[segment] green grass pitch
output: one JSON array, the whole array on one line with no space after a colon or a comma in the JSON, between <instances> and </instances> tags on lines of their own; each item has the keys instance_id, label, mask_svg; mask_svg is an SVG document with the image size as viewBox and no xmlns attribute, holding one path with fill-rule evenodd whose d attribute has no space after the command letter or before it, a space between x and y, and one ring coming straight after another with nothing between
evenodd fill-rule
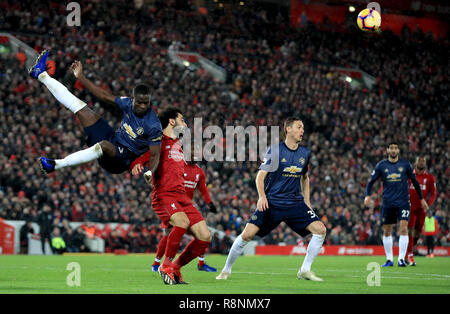
<instances>
[{"instance_id":1,"label":"green grass pitch","mask_svg":"<svg viewBox=\"0 0 450 314\"><path fill-rule=\"evenodd\" d=\"M149 270L155 255L107 255L75 256L71 255L57 256L0 256L0 293L26 294L51 293L71 294L75 293L164 294L318 294L326 293L335 294L400 294L429 293L446 294L450 293L450 258L440 257L429 259L422 257L416 257L417 267L400 268L396 266L388 268L381 268L380 286L368 286L367 277L371 272L366 266L371 262L384 263L384 257L353 257L319 256L313 264L313 270L319 276L323 278L325 282L314 282L299 280L295 277L304 256L242 256L238 259L228 280L224 281L215 280L217 273L209 273L201 272L196 269L196 260L183 268L182 275L189 285L168 286L164 284L158 274ZM66 279L71 273L66 266L73 261L80 265L80 286L69 286ZM221 270L225 262L227 256L209 255L205 258L208 264Z\"/></svg>"}]
</instances>

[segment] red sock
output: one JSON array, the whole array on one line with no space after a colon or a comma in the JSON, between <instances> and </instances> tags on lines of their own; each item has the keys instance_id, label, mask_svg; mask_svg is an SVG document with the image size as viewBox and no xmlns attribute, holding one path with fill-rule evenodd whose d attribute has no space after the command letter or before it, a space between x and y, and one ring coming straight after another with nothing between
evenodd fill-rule
<instances>
[{"instance_id":1,"label":"red sock","mask_svg":"<svg viewBox=\"0 0 450 314\"><path fill-rule=\"evenodd\" d=\"M161 239L158 245L156 253L156 258L160 260L164 255L166 248L168 236L164 235Z\"/></svg>"},{"instance_id":2,"label":"red sock","mask_svg":"<svg viewBox=\"0 0 450 314\"><path fill-rule=\"evenodd\" d=\"M184 234L186 233L187 229L182 228L180 227L174 226L167 238L167 241L165 253L165 258L163 263L163 267L168 267L172 265L172 261L175 256L177 253L180 246L180 243Z\"/></svg>"},{"instance_id":3,"label":"red sock","mask_svg":"<svg viewBox=\"0 0 450 314\"><path fill-rule=\"evenodd\" d=\"M412 236L410 234L408 244L406 255L407 258L408 255L413 253L414 240Z\"/></svg>"},{"instance_id":4,"label":"red sock","mask_svg":"<svg viewBox=\"0 0 450 314\"><path fill-rule=\"evenodd\" d=\"M173 264L174 269L179 269L197 257L204 254L208 247L210 243L211 242L201 241L203 240L194 239L186 246L185 250L184 250Z\"/></svg>"}]
</instances>

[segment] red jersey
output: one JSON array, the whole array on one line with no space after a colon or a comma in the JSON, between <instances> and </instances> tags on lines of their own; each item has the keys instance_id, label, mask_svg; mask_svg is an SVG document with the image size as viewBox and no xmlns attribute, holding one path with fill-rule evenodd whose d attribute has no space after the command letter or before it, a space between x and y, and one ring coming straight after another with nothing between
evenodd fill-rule
<instances>
[{"instance_id":1,"label":"red jersey","mask_svg":"<svg viewBox=\"0 0 450 314\"><path fill-rule=\"evenodd\" d=\"M421 174L417 174L416 169L414 169L414 173L416 178L420 185L424 199L427 200L428 206L431 206L434 202L436 198L437 194L436 187L436 181L434 176L426 171ZM418 195L414 188L412 183L409 179L409 191L410 195L411 209L417 209L421 208L421 203Z\"/></svg>"},{"instance_id":2,"label":"red jersey","mask_svg":"<svg viewBox=\"0 0 450 314\"><path fill-rule=\"evenodd\" d=\"M161 150L159 163L157 169L153 175L153 181L152 202L160 195L170 193L177 193L186 194L184 183L184 170L186 162L185 163L182 147L178 139L173 139L163 134L161 142ZM145 165L150 160L150 151L148 151L136 159L130 166L131 169L137 164Z\"/></svg>"},{"instance_id":3,"label":"red jersey","mask_svg":"<svg viewBox=\"0 0 450 314\"><path fill-rule=\"evenodd\" d=\"M208 189L206 185L206 178L205 173L202 168L195 164L186 163L184 170L184 184L186 191L187 196L192 200L194 195L195 190L198 189L207 205L212 202Z\"/></svg>"}]
</instances>

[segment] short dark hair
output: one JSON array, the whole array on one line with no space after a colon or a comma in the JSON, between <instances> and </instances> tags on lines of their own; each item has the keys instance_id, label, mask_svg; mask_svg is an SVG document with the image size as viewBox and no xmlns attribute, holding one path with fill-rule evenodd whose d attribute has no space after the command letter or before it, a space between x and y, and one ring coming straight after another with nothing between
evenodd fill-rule
<instances>
[{"instance_id":1,"label":"short dark hair","mask_svg":"<svg viewBox=\"0 0 450 314\"><path fill-rule=\"evenodd\" d=\"M170 118L171 119L176 119L178 115L178 114L182 114L181 110L175 107L169 107L160 112L158 116L161 123L162 128L164 129L168 126Z\"/></svg>"},{"instance_id":2,"label":"short dark hair","mask_svg":"<svg viewBox=\"0 0 450 314\"><path fill-rule=\"evenodd\" d=\"M151 94L151 90L149 86L145 84L137 84L133 89L133 96L135 97L137 95L149 95Z\"/></svg>"},{"instance_id":3,"label":"short dark hair","mask_svg":"<svg viewBox=\"0 0 450 314\"><path fill-rule=\"evenodd\" d=\"M386 147L388 148L392 145L397 145L399 147L400 146L398 142L399 141L395 141L391 140L392 141L388 141L388 143Z\"/></svg>"},{"instance_id":4,"label":"short dark hair","mask_svg":"<svg viewBox=\"0 0 450 314\"><path fill-rule=\"evenodd\" d=\"M286 128L288 127L292 127L293 123L296 121L302 121L302 119L296 116L291 116L293 117L288 117L284 122L283 128L281 133L281 137L282 139L286 139Z\"/></svg>"},{"instance_id":5,"label":"short dark hair","mask_svg":"<svg viewBox=\"0 0 450 314\"><path fill-rule=\"evenodd\" d=\"M286 132L286 128L288 127L292 127L293 123L296 121L302 121L302 119L298 117L290 117L285 120L283 128L284 132Z\"/></svg>"}]
</instances>

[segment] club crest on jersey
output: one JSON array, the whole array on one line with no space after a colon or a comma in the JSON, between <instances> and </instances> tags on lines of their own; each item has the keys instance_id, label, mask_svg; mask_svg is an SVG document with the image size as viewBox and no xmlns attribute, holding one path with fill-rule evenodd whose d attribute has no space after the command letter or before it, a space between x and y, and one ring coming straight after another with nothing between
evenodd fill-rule
<instances>
[{"instance_id":1,"label":"club crest on jersey","mask_svg":"<svg viewBox=\"0 0 450 314\"><path fill-rule=\"evenodd\" d=\"M385 171L386 173L390 171L386 168Z\"/></svg>"},{"instance_id":2,"label":"club crest on jersey","mask_svg":"<svg viewBox=\"0 0 450 314\"><path fill-rule=\"evenodd\" d=\"M288 161L284 158L282 158L281 162L286 162Z\"/></svg>"},{"instance_id":3,"label":"club crest on jersey","mask_svg":"<svg viewBox=\"0 0 450 314\"><path fill-rule=\"evenodd\" d=\"M257 220L257 216L256 215L252 215L251 218L251 220Z\"/></svg>"},{"instance_id":4,"label":"club crest on jersey","mask_svg":"<svg viewBox=\"0 0 450 314\"><path fill-rule=\"evenodd\" d=\"M144 132L144 131L143 127L139 127L137 130L137 133L139 136L143 134Z\"/></svg>"},{"instance_id":5,"label":"club crest on jersey","mask_svg":"<svg viewBox=\"0 0 450 314\"><path fill-rule=\"evenodd\" d=\"M303 165L305 164L305 157L304 159L303 157L299 159L300 164Z\"/></svg>"},{"instance_id":6,"label":"club crest on jersey","mask_svg":"<svg viewBox=\"0 0 450 314\"><path fill-rule=\"evenodd\" d=\"M400 167L398 168L399 172L402 172L404 168L402 167Z\"/></svg>"},{"instance_id":7,"label":"club crest on jersey","mask_svg":"<svg viewBox=\"0 0 450 314\"><path fill-rule=\"evenodd\" d=\"M201 175L197 174L196 175L196 181L199 181L199 176Z\"/></svg>"}]
</instances>

